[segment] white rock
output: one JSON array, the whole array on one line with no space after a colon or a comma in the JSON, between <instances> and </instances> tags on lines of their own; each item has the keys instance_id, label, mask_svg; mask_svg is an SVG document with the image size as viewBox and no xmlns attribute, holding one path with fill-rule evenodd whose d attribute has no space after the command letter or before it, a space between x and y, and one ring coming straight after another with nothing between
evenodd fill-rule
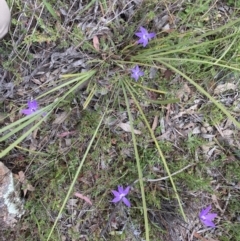
<instances>
[{"instance_id":1,"label":"white rock","mask_svg":"<svg viewBox=\"0 0 240 241\"><path fill-rule=\"evenodd\" d=\"M20 195L20 191L18 189L17 185L14 181L13 175L11 171L1 162L0 163L0 229L5 229L13 227L16 222L17 222L17 218L19 218L23 215L24 211L23 207L23 203L19 195Z\"/></svg>"},{"instance_id":2,"label":"white rock","mask_svg":"<svg viewBox=\"0 0 240 241\"><path fill-rule=\"evenodd\" d=\"M2 38L7 34L9 27L11 19L11 16L9 8L5 0L0 0L0 39Z\"/></svg>"}]
</instances>

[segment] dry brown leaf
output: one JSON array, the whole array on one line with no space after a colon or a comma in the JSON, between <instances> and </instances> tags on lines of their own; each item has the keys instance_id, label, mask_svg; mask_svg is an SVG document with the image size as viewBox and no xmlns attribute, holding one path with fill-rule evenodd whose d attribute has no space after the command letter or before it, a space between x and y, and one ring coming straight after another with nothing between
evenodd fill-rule
<instances>
[{"instance_id":1,"label":"dry brown leaf","mask_svg":"<svg viewBox=\"0 0 240 241\"><path fill-rule=\"evenodd\" d=\"M34 191L35 189L32 185L28 183L27 186L27 190L30 191Z\"/></svg>"},{"instance_id":2,"label":"dry brown leaf","mask_svg":"<svg viewBox=\"0 0 240 241\"><path fill-rule=\"evenodd\" d=\"M205 238L200 235L199 233L195 232L193 234L194 237L202 241L220 241L217 239L213 239L209 237L208 238L208 239Z\"/></svg>"},{"instance_id":3,"label":"dry brown leaf","mask_svg":"<svg viewBox=\"0 0 240 241\"><path fill-rule=\"evenodd\" d=\"M196 232L194 232L193 236L198 239L202 241L209 241L206 239Z\"/></svg>"},{"instance_id":4,"label":"dry brown leaf","mask_svg":"<svg viewBox=\"0 0 240 241\"><path fill-rule=\"evenodd\" d=\"M59 124L63 123L66 119L68 115L68 113L67 112L63 112L63 113L57 115L57 117L54 121L53 124Z\"/></svg>"},{"instance_id":5,"label":"dry brown leaf","mask_svg":"<svg viewBox=\"0 0 240 241\"><path fill-rule=\"evenodd\" d=\"M234 84L232 83L227 83L219 85L215 88L214 93L214 94L218 95L219 94L226 91L231 90L236 90L237 88L238 87Z\"/></svg>"},{"instance_id":6,"label":"dry brown leaf","mask_svg":"<svg viewBox=\"0 0 240 241\"><path fill-rule=\"evenodd\" d=\"M42 84L38 79L34 78L33 77L32 82L33 82L38 85L41 85Z\"/></svg>"},{"instance_id":7,"label":"dry brown leaf","mask_svg":"<svg viewBox=\"0 0 240 241\"><path fill-rule=\"evenodd\" d=\"M18 174L15 175L15 177L19 182L23 184L23 190L24 196L26 195L27 191L33 191L36 189L29 183L28 182L28 181L25 176L25 173L23 171L19 171Z\"/></svg>"},{"instance_id":8,"label":"dry brown leaf","mask_svg":"<svg viewBox=\"0 0 240 241\"><path fill-rule=\"evenodd\" d=\"M100 49L99 48L99 40L97 36L95 35L93 38L93 45L97 52L98 50L98 53Z\"/></svg>"},{"instance_id":9,"label":"dry brown leaf","mask_svg":"<svg viewBox=\"0 0 240 241\"><path fill-rule=\"evenodd\" d=\"M29 148L30 151L35 151L37 148L38 144L38 140L36 138L32 138L31 141ZM33 134L34 136L34 133Z\"/></svg>"},{"instance_id":10,"label":"dry brown leaf","mask_svg":"<svg viewBox=\"0 0 240 241\"><path fill-rule=\"evenodd\" d=\"M203 153L206 157L210 157L211 156L213 151L211 151L216 149L215 142L211 141L213 142L209 142L205 144L201 145L202 151Z\"/></svg>"},{"instance_id":11,"label":"dry brown leaf","mask_svg":"<svg viewBox=\"0 0 240 241\"><path fill-rule=\"evenodd\" d=\"M226 129L228 130L223 130L222 133L224 137L229 137L233 136L234 132L232 130Z\"/></svg>"},{"instance_id":12,"label":"dry brown leaf","mask_svg":"<svg viewBox=\"0 0 240 241\"><path fill-rule=\"evenodd\" d=\"M74 207L72 206L77 207L78 199L69 199L67 203L69 205L67 206Z\"/></svg>"},{"instance_id":13,"label":"dry brown leaf","mask_svg":"<svg viewBox=\"0 0 240 241\"><path fill-rule=\"evenodd\" d=\"M120 123L116 126L118 126L123 130L127 132L131 132L131 125L128 123ZM134 130L134 134L140 135L141 133L141 131L134 129L133 132Z\"/></svg>"},{"instance_id":14,"label":"dry brown leaf","mask_svg":"<svg viewBox=\"0 0 240 241\"><path fill-rule=\"evenodd\" d=\"M38 130L40 129L36 128L33 132L32 136L35 140L37 138Z\"/></svg>"},{"instance_id":15,"label":"dry brown leaf","mask_svg":"<svg viewBox=\"0 0 240 241\"><path fill-rule=\"evenodd\" d=\"M76 192L77 193L74 193L75 196L81 199L82 199L91 205L92 205L92 203L90 199L88 197Z\"/></svg>"},{"instance_id":16,"label":"dry brown leaf","mask_svg":"<svg viewBox=\"0 0 240 241\"><path fill-rule=\"evenodd\" d=\"M210 237L209 238L208 237L209 241L219 241L219 239L214 239Z\"/></svg>"},{"instance_id":17,"label":"dry brown leaf","mask_svg":"<svg viewBox=\"0 0 240 241\"><path fill-rule=\"evenodd\" d=\"M17 179L20 181L18 182L24 183L25 179L25 175L23 171L19 171L17 177Z\"/></svg>"},{"instance_id":18,"label":"dry brown leaf","mask_svg":"<svg viewBox=\"0 0 240 241\"><path fill-rule=\"evenodd\" d=\"M171 70L169 69L165 69L167 70L163 73L165 78L168 80L170 80L174 74L175 73Z\"/></svg>"},{"instance_id":19,"label":"dry brown leaf","mask_svg":"<svg viewBox=\"0 0 240 241\"><path fill-rule=\"evenodd\" d=\"M77 132L75 131L68 131L64 132L56 135L59 137L64 137L69 135L74 134Z\"/></svg>"},{"instance_id":20,"label":"dry brown leaf","mask_svg":"<svg viewBox=\"0 0 240 241\"><path fill-rule=\"evenodd\" d=\"M187 84L185 83L182 87L182 88L178 90L176 94L177 98L178 98L183 101L187 101L189 98L190 93L191 95L191 90Z\"/></svg>"},{"instance_id":21,"label":"dry brown leaf","mask_svg":"<svg viewBox=\"0 0 240 241\"><path fill-rule=\"evenodd\" d=\"M154 119L152 126L152 127L153 132L156 128L158 123L158 116L155 116Z\"/></svg>"},{"instance_id":22,"label":"dry brown leaf","mask_svg":"<svg viewBox=\"0 0 240 241\"><path fill-rule=\"evenodd\" d=\"M27 191L33 191L36 189L29 183L27 183L26 188L25 186L23 190L24 196L25 198Z\"/></svg>"}]
</instances>

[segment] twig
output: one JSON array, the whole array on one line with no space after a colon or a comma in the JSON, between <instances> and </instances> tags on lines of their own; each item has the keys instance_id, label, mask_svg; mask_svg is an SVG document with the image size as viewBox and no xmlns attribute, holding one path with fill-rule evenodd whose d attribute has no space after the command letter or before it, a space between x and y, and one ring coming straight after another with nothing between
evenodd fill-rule
<instances>
[{"instance_id":1,"label":"twig","mask_svg":"<svg viewBox=\"0 0 240 241\"><path fill-rule=\"evenodd\" d=\"M166 176L158 179L149 179L143 178L143 181L151 182L155 182L165 180L169 178L170 178L170 176ZM181 169L171 174L171 176L174 176L189 168L190 167L194 166L196 164L190 164ZM138 182L139 180L138 178L135 182L134 180L134 184Z\"/></svg>"}]
</instances>

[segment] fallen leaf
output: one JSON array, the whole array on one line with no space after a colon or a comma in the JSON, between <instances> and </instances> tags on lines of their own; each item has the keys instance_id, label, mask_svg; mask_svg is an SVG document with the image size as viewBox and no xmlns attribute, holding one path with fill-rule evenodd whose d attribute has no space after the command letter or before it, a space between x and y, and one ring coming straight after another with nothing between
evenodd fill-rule
<instances>
[{"instance_id":1,"label":"fallen leaf","mask_svg":"<svg viewBox=\"0 0 240 241\"><path fill-rule=\"evenodd\" d=\"M24 197L26 196L27 191L34 191L35 189L31 184L27 183L26 187L23 189Z\"/></svg>"},{"instance_id":2,"label":"fallen leaf","mask_svg":"<svg viewBox=\"0 0 240 241\"><path fill-rule=\"evenodd\" d=\"M163 32L169 32L170 30L170 25L167 23L162 29Z\"/></svg>"},{"instance_id":3,"label":"fallen leaf","mask_svg":"<svg viewBox=\"0 0 240 241\"><path fill-rule=\"evenodd\" d=\"M74 134L77 132L75 131L68 131L64 132L56 135L59 137L64 137L69 135Z\"/></svg>"},{"instance_id":4,"label":"fallen leaf","mask_svg":"<svg viewBox=\"0 0 240 241\"><path fill-rule=\"evenodd\" d=\"M24 183L25 179L25 175L23 171L19 171L18 173L18 177L16 178L20 181L18 182Z\"/></svg>"},{"instance_id":5,"label":"fallen leaf","mask_svg":"<svg viewBox=\"0 0 240 241\"><path fill-rule=\"evenodd\" d=\"M57 114L57 118L54 120L53 124L59 124L63 123L68 116L68 113L66 112L64 112L60 114Z\"/></svg>"},{"instance_id":6,"label":"fallen leaf","mask_svg":"<svg viewBox=\"0 0 240 241\"><path fill-rule=\"evenodd\" d=\"M183 101L184 101L184 102L188 100L191 93L191 90L187 84L186 83L181 87L182 88L178 90L176 94L177 98L178 98Z\"/></svg>"},{"instance_id":7,"label":"fallen leaf","mask_svg":"<svg viewBox=\"0 0 240 241\"><path fill-rule=\"evenodd\" d=\"M170 80L172 77L174 73L174 72L169 69L166 69L164 73L163 73L166 80Z\"/></svg>"},{"instance_id":8,"label":"fallen leaf","mask_svg":"<svg viewBox=\"0 0 240 241\"><path fill-rule=\"evenodd\" d=\"M194 232L193 236L196 238L201 240L202 241L208 241L208 239L206 239L196 232Z\"/></svg>"},{"instance_id":9,"label":"fallen leaf","mask_svg":"<svg viewBox=\"0 0 240 241\"><path fill-rule=\"evenodd\" d=\"M120 123L116 126L118 126L122 129L127 132L132 132L131 127L132 126L128 123ZM133 130L134 134L139 134L137 135L141 134L141 131L134 129Z\"/></svg>"},{"instance_id":10,"label":"fallen leaf","mask_svg":"<svg viewBox=\"0 0 240 241\"><path fill-rule=\"evenodd\" d=\"M32 81L33 82L38 85L39 85L43 84L37 79L33 78Z\"/></svg>"},{"instance_id":11,"label":"fallen leaf","mask_svg":"<svg viewBox=\"0 0 240 241\"><path fill-rule=\"evenodd\" d=\"M74 193L75 196L81 199L82 199L91 205L92 205L92 203L88 197L76 192L77 193Z\"/></svg>"},{"instance_id":12,"label":"fallen leaf","mask_svg":"<svg viewBox=\"0 0 240 241\"><path fill-rule=\"evenodd\" d=\"M158 124L158 116L155 116L154 119L152 126L152 127L153 132L156 128Z\"/></svg>"},{"instance_id":13,"label":"fallen leaf","mask_svg":"<svg viewBox=\"0 0 240 241\"><path fill-rule=\"evenodd\" d=\"M32 185L28 183L27 186L27 190L30 191L34 191L35 189Z\"/></svg>"},{"instance_id":14,"label":"fallen leaf","mask_svg":"<svg viewBox=\"0 0 240 241\"><path fill-rule=\"evenodd\" d=\"M23 184L22 187L24 195L25 198L27 191L34 191L35 189L28 181L25 176L24 172L23 171L19 171L18 174L15 175L15 177L18 181L19 179L19 182Z\"/></svg>"},{"instance_id":15,"label":"fallen leaf","mask_svg":"<svg viewBox=\"0 0 240 241\"><path fill-rule=\"evenodd\" d=\"M72 206L77 207L77 205L78 199L69 199L67 204L71 207L74 207Z\"/></svg>"},{"instance_id":16,"label":"fallen leaf","mask_svg":"<svg viewBox=\"0 0 240 241\"><path fill-rule=\"evenodd\" d=\"M229 90L236 90L237 88L237 86L235 84L231 83L226 83L224 84L219 85L215 88L214 93L215 95L216 93L216 95Z\"/></svg>"},{"instance_id":17,"label":"fallen leaf","mask_svg":"<svg viewBox=\"0 0 240 241\"><path fill-rule=\"evenodd\" d=\"M97 52L98 50L98 53L100 49L99 48L99 40L97 36L95 35L93 38L93 45Z\"/></svg>"},{"instance_id":18,"label":"fallen leaf","mask_svg":"<svg viewBox=\"0 0 240 241\"><path fill-rule=\"evenodd\" d=\"M233 130L228 130L230 129L226 130L223 130L222 132L224 137L229 137L233 136L234 133Z\"/></svg>"}]
</instances>

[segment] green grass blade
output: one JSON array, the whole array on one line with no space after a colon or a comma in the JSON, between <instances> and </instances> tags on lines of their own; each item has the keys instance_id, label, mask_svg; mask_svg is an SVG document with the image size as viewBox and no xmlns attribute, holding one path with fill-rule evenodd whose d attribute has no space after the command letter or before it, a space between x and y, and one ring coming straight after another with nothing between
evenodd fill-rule
<instances>
[{"instance_id":1,"label":"green grass blade","mask_svg":"<svg viewBox=\"0 0 240 241\"><path fill-rule=\"evenodd\" d=\"M33 119L34 116L39 114L40 112L41 111L37 111L30 116L25 116L22 118L21 118L18 120L0 129L0 134L10 129L13 129L14 127L19 125L23 122L24 122L29 119Z\"/></svg>"},{"instance_id":2,"label":"green grass blade","mask_svg":"<svg viewBox=\"0 0 240 241\"><path fill-rule=\"evenodd\" d=\"M57 86L43 94L38 97L41 98L52 93L52 92L60 90L60 89L73 83L79 81L77 84L78 87L86 81L90 79L96 72L95 70L92 70L90 71L78 74L71 74L71 78L72 77L77 77L73 79L72 79L67 82L61 84ZM63 75L62 78L69 78L70 76L70 75Z\"/></svg>"},{"instance_id":3,"label":"green grass blade","mask_svg":"<svg viewBox=\"0 0 240 241\"><path fill-rule=\"evenodd\" d=\"M58 21L59 21L59 17L57 15L55 11L51 5L50 3L45 0L43 0L44 5L52 16Z\"/></svg>"},{"instance_id":4,"label":"green grass blade","mask_svg":"<svg viewBox=\"0 0 240 241\"><path fill-rule=\"evenodd\" d=\"M218 63L220 60L221 62L221 60L230 50L237 40L237 39L239 36L239 31L237 31L237 34L234 39L233 39L229 45L229 47L228 45L225 51L224 51L220 58L219 57L215 63Z\"/></svg>"},{"instance_id":5,"label":"green grass blade","mask_svg":"<svg viewBox=\"0 0 240 241\"><path fill-rule=\"evenodd\" d=\"M51 109L52 110L71 93L73 92L82 84L95 74L96 71L91 71L81 74L75 74L79 77L75 79L70 81L72 83L78 81L80 81L71 88L61 97L56 99L56 101L52 104L48 106L37 111L31 115L30 116L26 116L15 122L1 129L0 128L0 133L2 133L7 130L11 130L9 133L0 138L0 142L5 140L16 133L24 128L39 118L39 117L43 112L47 112L46 116L45 116L36 124L32 127L20 137L1 152L0 153L0 158L4 156L11 150L14 148L22 141L33 131L46 119L46 117L50 115L51 111L47 111L47 110ZM41 97L45 96L47 94L52 93L52 90L43 94ZM16 125L17 126L16 128L12 130L11 129L15 127ZM60 87L56 88L53 89L56 90ZM68 84L64 83L64 86Z\"/></svg>"},{"instance_id":6,"label":"green grass blade","mask_svg":"<svg viewBox=\"0 0 240 241\"><path fill-rule=\"evenodd\" d=\"M47 110L53 105L50 105L46 107L39 110L35 112L30 115L24 117L17 121L12 123L12 124L8 125L8 128L2 128L0 131L1 134L4 131L8 131L6 130L12 129L9 133L6 134L0 138L0 142L1 142L7 139L11 136L13 135L27 126L39 118L42 114L43 113L47 112ZM13 130L13 126L14 128L18 123L19 125L15 128ZM15 125L12 125L13 123ZM25 121L26 120L28 121Z\"/></svg>"},{"instance_id":7,"label":"green grass blade","mask_svg":"<svg viewBox=\"0 0 240 241\"><path fill-rule=\"evenodd\" d=\"M196 87L199 92L203 94L219 108L240 130L240 124L230 113L224 106L212 97L212 96L193 80L185 74L171 65L164 61L159 59L160 64L161 63L170 69L174 71L183 77L187 80L194 86Z\"/></svg>"},{"instance_id":8,"label":"green grass blade","mask_svg":"<svg viewBox=\"0 0 240 241\"><path fill-rule=\"evenodd\" d=\"M130 111L129 102L124 85L122 83L122 87L124 95L126 105L131 127L131 131L135 155L137 166L139 180L141 192L142 202L143 206L144 220L145 225L146 241L150 241L149 236L149 228L148 221L147 208L145 195L143 181L143 177L141 168L140 163L136 140L136 137L133 130L133 119Z\"/></svg>"},{"instance_id":9,"label":"green grass blade","mask_svg":"<svg viewBox=\"0 0 240 241\"><path fill-rule=\"evenodd\" d=\"M16 146L23 140L33 131L45 120L48 115L48 114L45 116L37 123L27 131L15 141L11 144L5 149L1 152L0 153L0 158L4 157L6 154Z\"/></svg>"},{"instance_id":10,"label":"green grass blade","mask_svg":"<svg viewBox=\"0 0 240 241\"><path fill-rule=\"evenodd\" d=\"M70 186L67 194L64 200L57 217L52 227L48 236L47 241L49 241L54 230L56 226L58 221L60 218L64 208L65 208L67 202L73 190L75 184L82 168L88 154L92 146L97 134L102 123L104 118L105 114L103 114L95 131L88 145L86 152L85 152L83 157L77 170L73 180Z\"/></svg>"},{"instance_id":11,"label":"green grass blade","mask_svg":"<svg viewBox=\"0 0 240 241\"><path fill-rule=\"evenodd\" d=\"M186 216L183 209L180 198L178 194L177 189L174 182L171 174L169 169L165 158L161 149L150 125L144 113L131 89L131 87L125 80L125 85L127 89L131 95L139 111L142 116L145 123L147 127L158 151L160 157L163 163L165 169L168 175L172 186L176 196L180 209L180 211L185 221L186 221Z\"/></svg>"}]
</instances>

